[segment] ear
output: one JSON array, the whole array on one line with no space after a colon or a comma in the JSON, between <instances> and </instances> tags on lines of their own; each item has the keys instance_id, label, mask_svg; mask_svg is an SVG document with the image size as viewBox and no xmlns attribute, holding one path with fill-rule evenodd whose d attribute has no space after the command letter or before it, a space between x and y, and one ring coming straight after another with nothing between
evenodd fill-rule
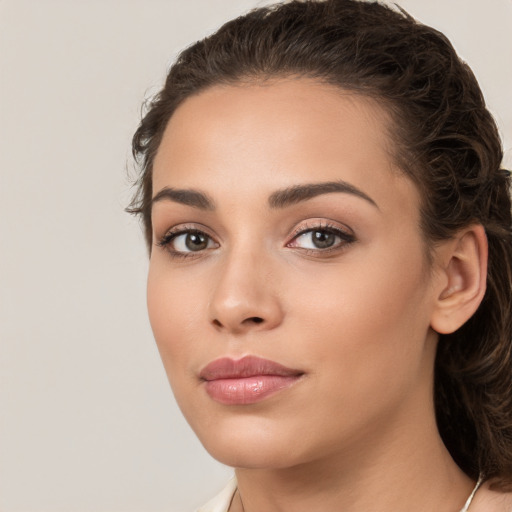
<instances>
[{"instance_id":1,"label":"ear","mask_svg":"<svg viewBox=\"0 0 512 512\"><path fill-rule=\"evenodd\" d=\"M431 327L440 334L449 334L461 327L477 310L484 296L486 288L487 264L488 245L484 228L480 225L474 225L467 228L458 233L456 237L443 243L436 252L438 277L435 303L431 318Z\"/></svg>"}]
</instances>

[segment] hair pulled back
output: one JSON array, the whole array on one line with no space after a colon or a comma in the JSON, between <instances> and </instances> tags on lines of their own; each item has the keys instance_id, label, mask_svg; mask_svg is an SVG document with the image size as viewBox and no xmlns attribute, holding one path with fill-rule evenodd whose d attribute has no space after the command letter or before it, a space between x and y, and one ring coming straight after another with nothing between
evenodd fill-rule
<instances>
[{"instance_id":1,"label":"hair pulled back","mask_svg":"<svg viewBox=\"0 0 512 512\"><path fill-rule=\"evenodd\" d=\"M512 487L512 229L509 173L501 169L502 151L496 125L487 109L479 86L469 67L459 59L452 46L443 34L417 22L403 11L399 12L379 3L354 0L295 1L257 9L226 24L215 33L185 50L170 69L164 87L151 103L133 139L133 153L142 168L137 193L128 211L142 215L148 246L152 243L151 215L152 165L166 126L175 109L187 98L213 85L258 81L278 77L295 76L313 78L374 99L386 109L394 122L392 137L397 165L418 186L422 197L421 216L424 235L431 248L438 241L450 238L460 229L476 223L484 226L490 246L486 293L477 313L454 334L440 336L435 371L435 404L439 431L454 459L467 474L475 478L481 473L488 479L495 478L497 487Z\"/></svg>"}]
</instances>

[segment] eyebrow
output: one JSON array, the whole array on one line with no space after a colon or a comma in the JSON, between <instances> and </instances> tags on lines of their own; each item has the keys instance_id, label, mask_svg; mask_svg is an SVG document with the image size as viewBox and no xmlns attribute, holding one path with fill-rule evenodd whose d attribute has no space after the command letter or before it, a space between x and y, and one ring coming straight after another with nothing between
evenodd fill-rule
<instances>
[{"instance_id":1,"label":"eyebrow","mask_svg":"<svg viewBox=\"0 0 512 512\"><path fill-rule=\"evenodd\" d=\"M364 192L347 182L341 181L315 183L292 186L275 192L270 195L268 201L270 207L274 209L281 209L311 199L320 195L331 193L345 193L353 195L363 199L378 209L379 208L376 202ZM208 195L203 192L192 189L177 189L168 187L164 187L151 200L152 205L158 202L166 200L208 211L215 210L215 203Z\"/></svg>"},{"instance_id":2,"label":"eyebrow","mask_svg":"<svg viewBox=\"0 0 512 512\"><path fill-rule=\"evenodd\" d=\"M331 193L345 193L354 195L365 200L378 209L377 203L369 196L359 189L347 182L340 180L341 181L326 182L298 185L281 190L272 193L268 200L270 207L278 209L283 208L311 199L320 195Z\"/></svg>"},{"instance_id":3,"label":"eyebrow","mask_svg":"<svg viewBox=\"0 0 512 512\"><path fill-rule=\"evenodd\" d=\"M164 187L151 199L151 205L164 200L169 200L174 202L204 210L215 210L215 202L204 193L196 190L188 189L177 189L168 187Z\"/></svg>"}]
</instances>

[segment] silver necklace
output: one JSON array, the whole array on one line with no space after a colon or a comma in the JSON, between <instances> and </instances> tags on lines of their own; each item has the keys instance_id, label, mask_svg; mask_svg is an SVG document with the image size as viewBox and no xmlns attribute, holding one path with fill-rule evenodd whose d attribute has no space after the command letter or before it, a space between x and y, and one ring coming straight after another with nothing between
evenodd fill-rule
<instances>
[{"instance_id":1,"label":"silver necklace","mask_svg":"<svg viewBox=\"0 0 512 512\"><path fill-rule=\"evenodd\" d=\"M483 479L482 475L480 475L476 484L472 492L468 498L464 506L460 511L461 512L467 512L470 506L477 491L481 485L483 481Z\"/></svg>"}]
</instances>

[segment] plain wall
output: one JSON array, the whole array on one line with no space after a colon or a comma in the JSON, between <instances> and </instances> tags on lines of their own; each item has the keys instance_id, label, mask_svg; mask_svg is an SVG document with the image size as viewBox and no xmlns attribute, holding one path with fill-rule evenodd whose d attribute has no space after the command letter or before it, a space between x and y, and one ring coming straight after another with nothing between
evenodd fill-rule
<instances>
[{"instance_id":1,"label":"plain wall","mask_svg":"<svg viewBox=\"0 0 512 512\"><path fill-rule=\"evenodd\" d=\"M211 459L195 438L175 405L152 336L145 309L145 277L148 259L137 221L122 211L132 195L126 170L131 168L130 138L138 123L142 101L156 91L177 51L248 8L270 2L237 0L0 0L0 511L65 512L191 511L218 491L232 472ZM508 168L512 167L512 104L509 91L512 80L512 0L404 0L400 3L419 19L444 31L476 72L503 134Z\"/></svg>"}]
</instances>

